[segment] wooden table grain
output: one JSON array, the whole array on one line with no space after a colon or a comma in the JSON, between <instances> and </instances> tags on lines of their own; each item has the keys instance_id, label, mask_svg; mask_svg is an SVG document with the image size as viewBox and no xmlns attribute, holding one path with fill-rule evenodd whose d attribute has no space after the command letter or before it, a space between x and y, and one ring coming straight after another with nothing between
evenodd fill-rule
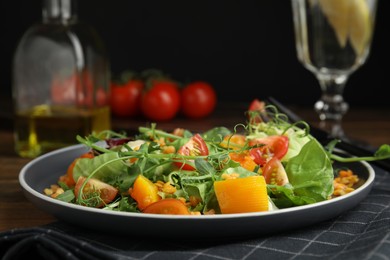
<instances>
[{"instance_id":1,"label":"wooden table grain","mask_svg":"<svg viewBox=\"0 0 390 260\"><path fill-rule=\"evenodd\" d=\"M18 180L19 173L23 166L27 164L32 159L20 158L14 151L14 145L12 129L2 129L0 124L0 231L8 230L13 228L32 227L47 224L56 220L54 217L37 208L36 206L26 199ZM372 147L376 147L385 143L390 144L390 107L378 108L359 107L351 109L345 117L343 125L344 130L348 136L365 144ZM158 128L166 130L171 130L177 127L181 127L190 129L195 132L201 132L216 126L225 126L232 129L236 124L245 122L245 104L226 104L222 106L220 104L212 115L208 118L196 120L191 120L180 117L168 122L161 122L157 124ZM124 130L130 133L136 131L139 126L146 126L150 123L142 119L133 119L113 118L113 129L118 130ZM290 108L308 122L314 125L318 125L317 117L312 108L306 107L290 106Z\"/></svg>"}]
</instances>

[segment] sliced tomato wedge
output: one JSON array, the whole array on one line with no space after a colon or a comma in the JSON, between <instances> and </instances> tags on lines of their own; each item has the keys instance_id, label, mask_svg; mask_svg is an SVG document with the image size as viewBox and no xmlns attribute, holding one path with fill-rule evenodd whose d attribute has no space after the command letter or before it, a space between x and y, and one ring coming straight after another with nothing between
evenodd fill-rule
<instances>
[{"instance_id":1,"label":"sliced tomato wedge","mask_svg":"<svg viewBox=\"0 0 390 260\"><path fill-rule=\"evenodd\" d=\"M269 136L264 138L260 138L254 139L249 141L249 145L255 148L250 149L250 154L255 162L259 165L263 165L268 162L271 158L275 157L280 160L284 157L288 150L289 144L289 139L287 136L279 135L275 135L273 136Z\"/></svg>"},{"instance_id":2,"label":"sliced tomato wedge","mask_svg":"<svg viewBox=\"0 0 390 260\"><path fill-rule=\"evenodd\" d=\"M270 184L282 186L288 183L289 182L288 177L283 165L282 164L278 158L274 157L264 165L263 170L263 175L267 184Z\"/></svg>"},{"instance_id":3,"label":"sliced tomato wedge","mask_svg":"<svg viewBox=\"0 0 390 260\"><path fill-rule=\"evenodd\" d=\"M209 153L208 148L204 140L201 136L200 134L195 134L195 135L191 137L189 141L181 147L179 149L177 153L178 155L187 156L207 156ZM184 170L195 170L195 168L189 164L188 164L184 162L175 162L176 166ZM194 162L194 160L186 160L189 162Z\"/></svg>"},{"instance_id":4,"label":"sliced tomato wedge","mask_svg":"<svg viewBox=\"0 0 390 260\"><path fill-rule=\"evenodd\" d=\"M256 148L254 148L250 149L249 153L254 162L258 165L265 165L267 162L267 158L269 158L269 156L266 148L260 147Z\"/></svg>"},{"instance_id":5,"label":"sliced tomato wedge","mask_svg":"<svg viewBox=\"0 0 390 260\"><path fill-rule=\"evenodd\" d=\"M83 199L88 200L88 203L82 203L82 205L85 205L98 208L104 206L104 205L113 201L118 193L118 190L114 187L106 183L96 179L92 178L88 180L83 189L83 196L82 194ZM78 198L81 188L86 179L84 176L80 176L77 181L75 185L74 191L76 198ZM98 193L100 197L95 200L89 198L93 196L92 193Z\"/></svg>"}]
</instances>

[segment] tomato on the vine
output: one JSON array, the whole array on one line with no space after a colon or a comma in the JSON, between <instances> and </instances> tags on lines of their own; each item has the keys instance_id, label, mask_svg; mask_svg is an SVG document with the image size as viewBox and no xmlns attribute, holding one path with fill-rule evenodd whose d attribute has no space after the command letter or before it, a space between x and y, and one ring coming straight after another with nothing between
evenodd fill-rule
<instances>
[{"instance_id":1,"label":"tomato on the vine","mask_svg":"<svg viewBox=\"0 0 390 260\"><path fill-rule=\"evenodd\" d=\"M126 83L121 83L111 82L111 92L110 105L113 115L121 117L125 117L136 116L140 114L141 99L142 91L144 87L144 82L139 79L129 79Z\"/></svg>"},{"instance_id":2,"label":"tomato on the vine","mask_svg":"<svg viewBox=\"0 0 390 260\"><path fill-rule=\"evenodd\" d=\"M177 153L178 155L189 156L205 156L209 154L208 148L207 145L204 140L201 136L200 134L195 134L195 135L191 137L189 141L187 143L180 147ZM184 170L193 170L196 169L192 166L186 163L180 162L175 162L176 166ZM186 160L189 162L194 162L194 160Z\"/></svg>"},{"instance_id":3,"label":"tomato on the vine","mask_svg":"<svg viewBox=\"0 0 390 260\"><path fill-rule=\"evenodd\" d=\"M176 116L179 111L180 107L180 93L178 84L174 81L167 79L160 79L151 81L150 89L147 89L143 92L141 102L141 108L143 115L149 119L157 121L164 121L172 119Z\"/></svg>"},{"instance_id":4,"label":"tomato on the vine","mask_svg":"<svg viewBox=\"0 0 390 260\"><path fill-rule=\"evenodd\" d=\"M52 101L56 104L70 104L75 103L77 92L79 81L74 73L71 75L66 77L62 76L56 76L52 79L51 88L51 97Z\"/></svg>"},{"instance_id":5,"label":"tomato on the vine","mask_svg":"<svg viewBox=\"0 0 390 260\"><path fill-rule=\"evenodd\" d=\"M207 82L203 81L195 81L188 84L182 89L181 94L181 112L186 116L190 118L201 118L206 116L210 114L214 109L216 105L217 101L217 96L215 91L211 84Z\"/></svg>"},{"instance_id":6,"label":"tomato on the vine","mask_svg":"<svg viewBox=\"0 0 390 260\"><path fill-rule=\"evenodd\" d=\"M78 106L91 107L95 105L102 106L107 104L108 94L105 89L101 86L97 86L94 94L94 86L96 83L93 78L89 71L84 70L80 72L75 72L71 74L67 75L58 75L53 78L51 88L51 97L53 102L57 104L74 104Z\"/></svg>"}]
</instances>

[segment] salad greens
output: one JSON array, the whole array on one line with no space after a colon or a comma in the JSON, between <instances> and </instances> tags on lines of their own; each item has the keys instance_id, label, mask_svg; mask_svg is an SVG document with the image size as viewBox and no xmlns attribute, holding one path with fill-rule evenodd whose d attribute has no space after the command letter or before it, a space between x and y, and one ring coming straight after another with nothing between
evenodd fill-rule
<instances>
[{"instance_id":1,"label":"salad greens","mask_svg":"<svg viewBox=\"0 0 390 260\"><path fill-rule=\"evenodd\" d=\"M333 152L338 143L337 139L324 147L310 134L310 130L306 122L289 123L285 115L278 113L274 107L268 107L268 114L261 113L261 121L248 120L248 124L239 124L232 130L222 127L216 127L198 135L186 129L177 129L172 133L158 129L156 124L146 127L140 127L137 136L129 137L124 133L108 131L83 137L77 136L79 142L89 147L94 154L93 158L78 158L74 166L72 175L75 182L81 177L86 178L78 192L75 192L75 186L67 184L59 180L59 184L64 191L56 199L87 206L103 205L104 209L117 211L142 212L140 205L131 194L138 176L142 175L152 182L161 186L157 192L159 199L178 198L185 201L190 212L197 212L201 214L220 214L221 210L214 189L214 182L224 180L229 176L240 178L255 176L280 175L284 180L283 186L275 182L266 183L270 204L279 208L291 207L319 202L330 198L334 189L333 182L335 174L332 164L333 161L346 162L380 160L390 158L390 145L382 145L376 153L369 157L343 157ZM113 200L97 204L95 200L102 200L102 194L97 188L88 194L86 188L90 179L99 180L118 191ZM287 136L287 149L281 158L276 158L279 149L283 149L278 138L274 137ZM248 167L257 159L265 159L266 163ZM243 137L244 143L237 143L233 136ZM163 189L164 184L171 187L170 192ZM239 154L244 161L235 160ZM89 203L91 197L95 199L94 203ZM249 118L255 118L252 113ZM273 162L278 160L280 164Z\"/></svg>"}]
</instances>

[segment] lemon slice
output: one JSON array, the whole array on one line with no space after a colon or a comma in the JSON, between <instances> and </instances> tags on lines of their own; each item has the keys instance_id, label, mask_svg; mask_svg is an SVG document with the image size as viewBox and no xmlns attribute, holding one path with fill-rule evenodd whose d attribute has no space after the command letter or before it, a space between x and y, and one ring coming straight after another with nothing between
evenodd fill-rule
<instances>
[{"instance_id":1,"label":"lemon slice","mask_svg":"<svg viewBox=\"0 0 390 260\"><path fill-rule=\"evenodd\" d=\"M351 2L356 0L319 0L319 4L321 9L327 18L330 25L334 28L339 45L344 48L347 42L350 23L349 22L349 18L350 6Z\"/></svg>"},{"instance_id":2,"label":"lemon slice","mask_svg":"<svg viewBox=\"0 0 390 260\"><path fill-rule=\"evenodd\" d=\"M359 55L363 52L370 40L372 31L369 7L366 0L319 0L320 7L327 18L331 26L334 28L339 45L343 48L346 46L347 40L349 40L356 54Z\"/></svg>"},{"instance_id":3,"label":"lemon slice","mask_svg":"<svg viewBox=\"0 0 390 260\"><path fill-rule=\"evenodd\" d=\"M349 37L351 44L357 55L361 55L370 40L372 31L369 7L365 0L353 0L350 7L349 22Z\"/></svg>"}]
</instances>

